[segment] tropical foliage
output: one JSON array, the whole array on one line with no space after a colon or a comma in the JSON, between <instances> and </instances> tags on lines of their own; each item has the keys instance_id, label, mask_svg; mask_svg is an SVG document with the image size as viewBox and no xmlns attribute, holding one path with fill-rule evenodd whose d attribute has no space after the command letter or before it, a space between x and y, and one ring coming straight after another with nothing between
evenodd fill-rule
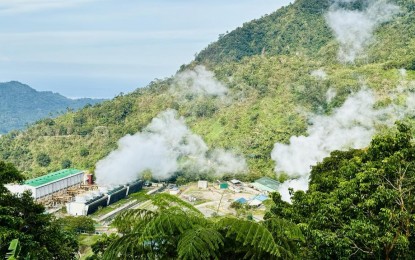
<instances>
[{"instance_id":1,"label":"tropical foliage","mask_svg":"<svg viewBox=\"0 0 415 260\"><path fill-rule=\"evenodd\" d=\"M89 217L85 216L76 216L78 217L70 216L65 216L67 217L60 218L58 221L62 226L64 230L69 231L73 233L93 233L95 230L95 221Z\"/></svg>"},{"instance_id":2,"label":"tropical foliage","mask_svg":"<svg viewBox=\"0 0 415 260\"><path fill-rule=\"evenodd\" d=\"M207 219L196 209L191 205L173 196L166 194L159 194L152 198L153 209L142 209L130 210L120 214L113 223L123 236L110 238L106 236L95 245L97 255L91 259L102 257L104 259L118 258L123 259L242 259L246 258L253 259L274 259L281 258L288 259L293 258L299 243L304 239L297 226L287 221L273 218L261 223L229 217L219 217L212 219ZM104 247L106 252L102 253Z\"/></svg>"},{"instance_id":3,"label":"tropical foliage","mask_svg":"<svg viewBox=\"0 0 415 260\"><path fill-rule=\"evenodd\" d=\"M27 191L20 196L11 194L3 185L7 183L17 182L23 180L23 176L19 173L13 165L0 161L0 258L4 258L12 241L18 238L20 249L19 256L25 259L74 259L78 246L76 239L72 232L69 232L62 229L62 225L55 220L50 214L45 214L45 210L43 206L34 202L30 194Z\"/></svg>"},{"instance_id":4,"label":"tropical foliage","mask_svg":"<svg viewBox=\"0 0 415 260\"><path fill-rule=\"evenodd\" d=\"M415 199L413 195L415 190L415 146L412 139L413 135L407 125L399 123L397 131L374 138L369 147L363 150L337 151L313 168L311 173L309 190L305 192L299 191L294 193L292 197L292 204L281 201L279 194L274 194L273 199L275 204L266 216L270 218L278 217L292 221L301 226L307 242L301 250L304 258L321 259L413 259L415 255Z\"/></svg>"}]
</instances>

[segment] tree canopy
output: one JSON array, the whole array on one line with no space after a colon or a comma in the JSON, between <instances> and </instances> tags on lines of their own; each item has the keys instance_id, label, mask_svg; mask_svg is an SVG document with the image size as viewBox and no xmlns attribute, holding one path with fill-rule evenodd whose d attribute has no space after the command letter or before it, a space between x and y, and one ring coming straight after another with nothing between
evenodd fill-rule
<instances>
[{"instance_id":1,"label":"tree canopy","mask_svg":"<svg viewBox=\"0 0 415 260\"><path fill-rule=\"evenodd\" d=\"M62 227L50 214L46 214L43 206L34 202L29 192L26 192L21 195L12 195L4 186L4 184L22 181L23 177L12 164L0 161L0 258L4 258L8 250L9 245L14 239L18 239L21 250L19 256L23 258L36 259L74 259L78 248L78 244L72 232L65 231Z\"/></svg>"},{"instance_id":2,"label":"tree canopy","mask_svg":"<svg viewBox=\"0 0 415 260\"><path fill-rule=\"evenodd\" d=\"M414 247L415 199L414 195L415 183L415 146L412 140L411 129L405 124L399 123L395 132L375 137L368 148L363 150L335 151L312 169L311 173L309 190L305 192L299 191L294 193L292 197L292 205L282 201L278 193L273 195L274 205L265 217L280 217L294 222L301 226L306 239L302 252L305 257L321 259L414 259L415 255Z\"/></svg>"},{"instance_id":3,"label":"tree canopy","mask_svg":"<svg viewBox=\"0 0 415 260\"><path fill-rule=\"evenodd\" d=\"M122 213L115 219L114 224L123 236L117 237L109 237L105 236L93 246L96 255L92 259L102 258L107 259L121 257L121 259L242 259L246 258L255 259L276 259L281 257L285 259L293 258L298 243L303 237L298 227L288 221L271 218L263 223L229 217L206 218L193 206L173 196L166 194L159 194L151 198L154 210L142 209L130 210Z\"/></svg>"}]
</instances>

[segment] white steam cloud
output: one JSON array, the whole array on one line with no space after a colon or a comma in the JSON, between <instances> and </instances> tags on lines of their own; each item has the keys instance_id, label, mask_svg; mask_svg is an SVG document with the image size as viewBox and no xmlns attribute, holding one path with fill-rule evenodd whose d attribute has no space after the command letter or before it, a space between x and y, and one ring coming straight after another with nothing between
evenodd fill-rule
<instances>
[{"instance_id":1,"label":"white steam cloud","mask_svg":"<svg viewBox=\"0 0 415 260\"><path fill-rule=\"evenodd\" d=\"M400 70L399 68L399 73L401 77L405 78L407 74L407 72L405 68L401 68Z\"/></svg>"},{"instance_id":2,"label":"white steam cloud","mask_svg":"<svg viewBox=\"0 0 415 260\"><path fill-rule=\"evenodd\" d=\"M318 79L319 79L323 80L327 78L327 73L322 69L317 69L319 70L315 70L311 71L310 75Z\"/></svg>"},{"instance_id":3,"label":"white steam cloud","mask_svg":"<svg viewBox=\"0 0 415 260\"><path fill-rule=\"evenodd\" d=\"M337 93L335 89L329 88L327 92L326 93L326 99L328 103L329 101L329 103L336 97Z\"/></svg>"},{"instance_id":4,"label":"white steam cloud","mask_svg":"<svg viewBox=\"0 0 415 260\"><path fill-rule=\"evenodd\" d=\"M342 4L355 2L357 0L336 0L330 8L329 12L326 15L326 21L334 33L336 38L340 45L338 57L341 62L348 63L354 62L357 56L363 54L364 50L372 41L372 37L373 33L379 25L392 19L393 16L399 12L399 7L389 3L385 0L367 0L368 6L362 10L350 10L340 7Z\"/></svg>"},{"instance_id":5,"label":"white steam cloud","mask_svg":"<svg viewBox=\"0 0 415 260\"><path fill-rule=\"evenodd\" d=\"M244 172L247 167L246 163L243 157L237 156L228 151L217 149L210 151L201 137L193 133L186 125L183 118L177 116L176 110L166 110L158 115L143 131L132 135L126 135L118 141L118 149L112 152L105 158L97 163L95 172L97 185L114 185L123 184L136 179L146 170L151 170L153 178L163 180L167 179L173 176L177 171L185 169L195 173L209 173L218 175L226 173L231 173Z\"/></svg>"},{"instance_id":6,"label":"white steam cloud","mask_svg":"<svg viewBox=\"0 0 415 260\"><path fill-rule=\"evenodd\" d=\"M226 86L216 79L214 73L207 70L203 65L197 65L194 69L185 71L177 74L175 77L175 80L173 88L174 91L181 92L187 94L191 94L199 96L208 96L206 95L215 96L219 96L221 97L227 94L228 90Z\"/></svg>"},{"instance_id":7,"label":"white steam cloud","mask_svg":"<svg viewBox=\"0 0 415 260\"><path fill-rule=\"evenodd\" d=\"M275 143L271 156L276 163L275 170L277 174L284 173L293 179L282 184L279 190L284 200L289 201L290 197L288 191L289 186L295 190L306 190L308 187L308 178L312 166L321 161L330 154L333 150L346 150L352 148L363 148L368 146L375 132L376 126L383 124L390 125L410 112L412 113L415 105L413 95L408 95L406 107L399 107L392 105L386 107L378 110L374 109L375 101L374 94L369 90L361 90L355 94L351 95L340 108L334 111L332 115L316 115L311 118L311 124L307 131L308 136L294 136L290 138L290 144Z\"/></svg>"}]
</instances>

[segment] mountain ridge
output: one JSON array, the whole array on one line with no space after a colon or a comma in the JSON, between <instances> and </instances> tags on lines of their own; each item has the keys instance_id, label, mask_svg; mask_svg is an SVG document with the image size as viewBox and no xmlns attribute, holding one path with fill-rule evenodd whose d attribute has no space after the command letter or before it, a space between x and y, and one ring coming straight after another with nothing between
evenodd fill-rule
<instances>
[{"instance_id":1,"label":"mountain ridge","mask_svg":"<svg viewBox=\"0 0 415 260\"><path fill-rule=\"evenodd\" d=\"M102 101L101 99L92 99L88 98L76 99L69 99L57 93L49 91L38 91L23 83L16 81L6 82L0 83L0 134L3 134L13 130L23 129L27 125L33 123L38 120L51 116L55 116L69 109L79 109L88 104L92 105Z\"/></svg>"},{"instance_id":2,"label":"mountain ridge","mask_svg":"<svg viewBox=\"0 0 415 260\"><path fill-rule=\"evenodd\" d=\"M179 115L184 117L188 127L203 139L209 147L236 151L247 159L248 173L239 177L248 181L264 175L276 177L274 170L275 164L270 155L276 143L289 143L292 136L306 135L309 124L309 115L328 115L343 104L351 94L365 87L372 90L376 96L376 106L380 107L399 102L391 99L393 95L405 97L395 89L400 85L410 92L415 78L414 64L415 44L415 20L413 0L398 0L389 2L399 5L400 11L392 20L382 23L373 30L374 41L365 48L364 55L357 57L355 63L343 63L338 60L339 43L325 20L328 7L333 1L296 0L296 2L259 19L245 23L242 27L223 36L198 54L194 61L180 68L179 73L188 71L192 75L197 75L196 67L203 64L228 90L225 102L218 96L198 96L192 93L179 96L172 95L178 76L153 81L146 87L90 107L86 107L77 112L70 111L52 120L40 121L23 131L3 136L0 140L0 156L16 165L29 176L36 176L61 167L63 161L71 160L76 167L94 170L94 165L117 147L117 141L127 134L134 134L143 130L158 114L167 109L175 109ZM46 166L39 165L35 158L43 152L51 157L51 163ZM327 99L328 91L335 93L334 97ZM406 68L405 77L400 72L400 68ZM409 32L400 37L402 31Z\"/></svg>"}]
</instances>

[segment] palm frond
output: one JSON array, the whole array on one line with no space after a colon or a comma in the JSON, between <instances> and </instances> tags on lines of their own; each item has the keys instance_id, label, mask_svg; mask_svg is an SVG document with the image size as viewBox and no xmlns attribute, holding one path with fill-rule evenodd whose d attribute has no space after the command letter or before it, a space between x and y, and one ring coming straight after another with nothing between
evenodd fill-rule
<instances>
[{"instance_id":1,"label":"palm frond","mask_svg":"<svg viewBox=\"0 0 415 260\"><path fill-rule=\"evenodd\" d=\"M107 249L103 255L103 259L127 259L127 256L132 256L129 252L133 251L137 254L134 255L142 255L144 252L145 243L141 240L141 238L138 234L130 233L132 234L125 235L119 238L112 243L111 244Z\"/></svg>"},{"instance_id":2,"label":"palm frond","mask_svg":"<svg viewBox=\"0 0 415 260\"><path fill-rule=\"evenodd\" d=\"M174 248L181 236L196 225L201 227L206 226L207 220L191 212L184 212L178 207L172 207L166 209L161 212L154 212L142 209L131 210L121 213L116 219L114 223L117 228L121 228L125 231L123 236L112 243L105 255L105 259L115 258L125 256L133 257L140 256L145 256L149 257L151 255L150 259L157 255L170 250L169 248Z\"/></svg>"},{"instance_id":3,"label":"palm frond","mask_svg":"<svg viewBox=\"0 0 415 260\"><path fill-rule=\"evenodd\" d=\"M222 235L215 229L199 226L188 230L182 234L179 241L177 250L179 259L187 260L200 259L219 259L218 251L224 244Z\"/></svg>"},{"instance_id":4,"label":"palm frond","mask_svg":"<svg viewBox=\"0 0 415 260\"><path fill-rule=\"evenodd\" d=\"M248 245L270 254L276 257L281 256L281 250L283 250L274 240L272 234L268 231L266 227L258 223L250 221L244 220L228 217L219 220L216 224L217 229L224 231L226 237L234 237L235 240L239 242L244 246Z\"/></svg>"},{"instance_id":5,"label":"palm frond","mask_svg":"<svg viewBox=\"0 0 415 260\"><path fill-rule=\"evenodd\" d=\"M133 232L136 233L140 233L140 231L144 229L145 225L159 213L144 209L131 209L121 213L114 219L113 224L117 228L119 232L124 234Z\"/></svg>"},{"instance_id":6,"label":"palm frond","mask_svg":"<svg viewBox=\"0 0 415 260\"><path fill-rule=\"evenodd\" d=\"M189 229L192 228L194 218L191 218L192 215L185 212L178 210L174 208L163 210L163 212L154 216L152 219L147 222L143 231L143 236L147 238L152 238L162 236L172 236L180 234Z\"/></svg>"}]
</instances>

